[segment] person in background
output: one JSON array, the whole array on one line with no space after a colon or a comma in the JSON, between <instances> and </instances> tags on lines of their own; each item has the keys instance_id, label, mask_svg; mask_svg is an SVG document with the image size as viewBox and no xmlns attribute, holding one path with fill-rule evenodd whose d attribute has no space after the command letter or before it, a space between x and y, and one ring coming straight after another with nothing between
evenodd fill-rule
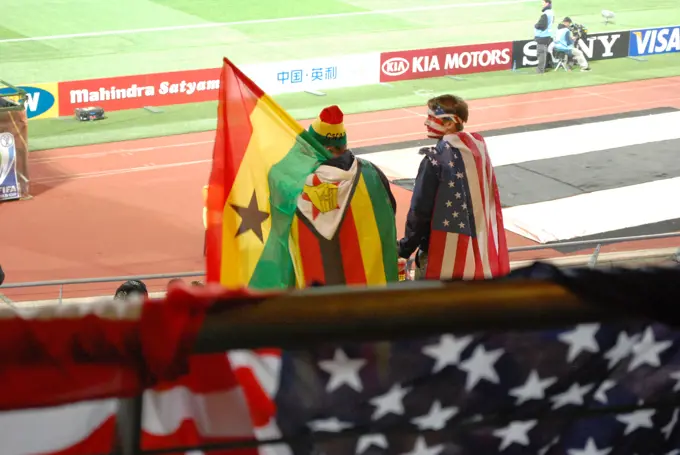
<instances>
[{"instance_id":1,"label":"person in background","mask_svg":"<svg viewBox=\"0 0 680 455\"><path fill-rule=\"evenodd\" d=\"M396 202L391 191L389 181L380 169L368 161L355 157L347 145L347 134L343 123L344 115L339 106L331 106L324 109L309 127L309 134L333 155L307 177L291 227L289 247L294 269L296 287L306 287L316 285L379 285L398 280L397 257L394 243L396 238Z\"/></svg>"},{"instance_id":2,"label":"person in background","mask_svg":"<svg viewBox=\"0 0 680 455\"><path fill-rule=\"evenodd\" d=\"M5 277L5 274L0 264L0 285L2 285L4 281Z\"/></svg>"},{"instance_id":3,"label":"person in background","mask_svg":"<svg viewBox=\"0 0 680 455\"><path fill-rule=\"evenodd\" d=\"M537 43L537 54L538 60L537 73L542 75L545 71L547 61L548 47L551 43L553 39L553 33L552 28L554 21L554 14L552 8L552 0L543 0L543 7L541 16L535 26L534 36Z\"/></svg>"},{"instance_id":4,"label":"person in background","mask_svg":"<svg viewBox=\"0 0 680 455\"><path fill-rule=\"evenodd\" d=\"M572 20L566 16L558 26L555 39L555 49L565 53L576 60L577 64L581 67L581 71L590 71L589 65L583 52L579 49L575 47L575 41L572 33L569 28L572 24Z\"/></svg>"},{"instance_id":5,"label":"person in background","mask_svg":"<svg viewBox=\"0 0 680 455\"><path fill-rule=\"evenodd\" d=\"M425 123L429 137L438 141L435 147L426 147L419 150L423 157L418 171L406 224L404 237L398 242L399 256L408 259L417 249L416 262L416 279L446 280L451 279L484 279L504 276L510 272L509 254L506 240L498 188L493 167L483 137L477 133L462 132L468 119L468 104L460 98L452 95L442 95L428 101L428 117Z\"/></svg>"},{"instance_id":6,"label":"person in background","mask_svg":"<svg viewBox=\"0 0 680 455\"><path fill-rule=\"evenodd\" d=\"M173 278L168 282L167 287L166 289L168 290L172 287L177 285L181 285L183 282L184 281L180 278Z\"/></svg>"},{"instance_id":7,"label":"person in background","mask_svg":"<svg viewBox=\"0 0 680 455\"><path fill-rule=\"evenodd\" d=\"M146 285L142 281L136 280L129 280L118 287L115 294L114 299L116 300L131 301L135 301L144 300L148 297L148 293Z\"/></svg>"}]
</instances>

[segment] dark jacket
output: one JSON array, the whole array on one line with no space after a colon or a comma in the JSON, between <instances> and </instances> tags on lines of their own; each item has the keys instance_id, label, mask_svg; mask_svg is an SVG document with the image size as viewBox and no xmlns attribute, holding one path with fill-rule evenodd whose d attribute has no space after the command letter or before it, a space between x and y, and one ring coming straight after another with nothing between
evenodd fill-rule
<instances>
[{"instance_id":1,"label":"dark jacket","mask_svg":"<svg viewBox=\"0 0 680 455\"><path fill-rule=\"evenodd\" d=\"M535 25L535 28L539 30L546 30L548 26L548 18L545 13L545 11L552 9L552 5L548 5L542 9L542 13L538 21ZM552 38L548 37L540 37L542 38L537 37L535 41L539 44L549 45L552 41Z\"/></svg>"},{"instance_id":2,"label":"dark jacket","mask_svg":"<svg viewBox=\"0 0 680 455\"><path fill-rule=\"evenodd\" d=\"M350 169L354 162L355 158L352 152L348 150L345 154L329 159L322 164L329 166L338 168L347 171ZM381 170L376 166L374 166L388 194L394 212L396 213L396 201L391 191L390 185L389 181Z\"/></svg>"},{"instance_id":3,"label":"dark jacket","mask_svg":"<svg viewBox=\"0 0 680 455\"><path fill-rule=\"evenodd\" d=\"M427 156L421 161L413 190L410 208L407 217L404 236L398 243L399 256L403 258L409 258L417 248L426 253L428 248L432 215L434 208L436 196L439 185L439 172Z\"/></svg>"}]
</instances>

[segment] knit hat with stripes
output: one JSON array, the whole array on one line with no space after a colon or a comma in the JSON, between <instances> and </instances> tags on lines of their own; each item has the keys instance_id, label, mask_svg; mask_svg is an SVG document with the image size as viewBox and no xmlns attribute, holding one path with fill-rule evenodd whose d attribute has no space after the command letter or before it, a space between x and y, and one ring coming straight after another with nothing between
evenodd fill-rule
<instances>
[{"instance_id":1,"label":"knit hat with stripes","mask_svg":"<svg viewBox=\"0 0 680 455\"><path fill-rule=\"evenodd\" d=\"M347 140L346 131L343 122L344 115L338 106L334 105L323 109L318 118L313 121L309 128L309 133L324 146L329 146L342 147L347 145Z\"/></svg>"}]
</instances>

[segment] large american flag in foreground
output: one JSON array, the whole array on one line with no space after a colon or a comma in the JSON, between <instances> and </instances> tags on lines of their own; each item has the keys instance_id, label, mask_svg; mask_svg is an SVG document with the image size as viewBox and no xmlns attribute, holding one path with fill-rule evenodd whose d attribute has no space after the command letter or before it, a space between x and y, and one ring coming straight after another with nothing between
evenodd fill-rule
<instances>
[{"instance_id":1,"label":"large american flag in foreground","mask_svg":"<svg viewBox=\"0 0 680 455\"><path fill-rule=\"evenodd\" d=\"M605 326L598 324L585 324L555 332L447 334L420 340L377 344L361 344L321 347L313 353L297 353L284 357L283 370L285 378L277 398L281 428L287 436L311 433L318 436L345 431L351 432L341 439L316 444L324 454L400 454L423 455L529 454L556 455L665 454L680 446L677 430L678 410L671 401L680 387L680 357L678 353L678 334L661 325Z\"/></svg>"},{"instance_id":2,"label":"large american flag in foreground","mask_svg":"<svg viewBox=\"0 0 680 455\"><path fill-rule=\"evenodd\" d=\"M561 272L546 266L542 274L513 272L513 276L552 279L582 296L619 311L633 309L676 325L676 329L643 320L624 324L584 324L561 329L526 332L449 333L408 340L401 333L382 343L322 344L303 351L283 351L280 365L273 362L253 370L277 405L275 419L258 432L262 439L276 438L279 432L291 440L290 447L265 445L260 454L380 454L445 455L530 454L551 455L680 454L680 398L680 330L676 308L680 295L680 270L665 272ZM124 368L145 371L147 365L160 372L175 364L161 347L182 332L193 338L195 330L176 330L194 312L176 312L178 301L189 303L187 308L202 308L212 299L206 290L203 296L176 292L162 305L154 305L159 317L140 317L116 306L94 307L80 321L73 312L64 314L60 340L46 335L44 318L35 318L35 324L17 321L4 324L0 338L9 342L13 328L30 332L30 349L59 356L68 364L51 361L44 366L63 378L87 364L81 356L69 361L68 353L99 352L106 360L100 368ZM160 449L188 443L230 442L253 435L243 397L234 380L214 368L201 377L215 379L195 384L186 378L144 393L143 448ZM109 452L113 435L115 401L107 400L0 414L0 446L4 454L89 454ZM42 363L3 345L0 372L10 375L8 365L20 364L32 368ZM54 391L27 371L24 391L36 390L28 399L52 400ZM71 375L81 399L94 393L84 383L86 374ZM145 363L124 360L137 358L135 348L147 352ZM8 404L17 399L8 388L1 397ZM253 453L247 450L208 452L230 455ZM200 356L194 356L192 368L200 367ZM103 318L103 307L114 311ZM100 330L89 333L94 322Z\"/></svg>"},{"instance_id":3,"label":"large american flag in foreground","mask_svg":"<svg viewBox=\"0 0 680 455\"><path fill-rule=\"evenodd\" d=\"M412 340L396 338L385 343L363 343L320 346L312 351L286 353L283 357L281 383L277 398L279 425L285 436L312 437L294 446L294 453L443 455L532 454L549 455L680 454L680 396L680 332L664 325L642 321L625 324L584 324L557 330L493 333L450 333ZM670 285L671 280L636 282L629 276L620 276L610 283L588 271L568 286L585 296L601 299L616 308L648 306L645 313L665 317L680 292ZM661 296L649 302L641 295L655 290ZM674 271L676 281L680 272Z\"/></svg>"},{"instance_id":4,"label":"large american flag in foreground","mask_svg":"<svg viewBox=\"0 0 680 455\"><path fill-rule=\"evenodd\" d=\"M430 279L483 279L506 275L510 271L508 248L506 242L499 194L494 171L482 136L476 133L461 133L446 135L436 146L423 148L421 152L438 171L440 181L432 217L426 277Z\"/></svg>"}]
</instances>

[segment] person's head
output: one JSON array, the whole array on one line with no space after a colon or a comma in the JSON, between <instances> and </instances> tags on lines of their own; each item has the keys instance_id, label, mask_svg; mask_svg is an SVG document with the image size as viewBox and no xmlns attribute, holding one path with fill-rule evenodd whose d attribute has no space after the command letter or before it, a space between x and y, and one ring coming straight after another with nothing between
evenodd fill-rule
<instances>
[{"instance_id":1,"label":"person's head","mask_svg":"<svg viewBox=\"0 0 680 455\"><path fill-rule=\"evenodd\" d=\"M115 294L114 299L117 300L129 301L142 300L146 299L148 297L148 293L146 285L142 281L134 280L129 280L118 287Z\"/></svg>"},{"instance_id":2,"label":"person's head","mask_svg":"<svg viewBox=\"0 0 680 455\"><path fill-rule=\"evenodd\" d=\"M543 3L543 8L547 7L552 5L552 0L543 0L542 5Z\"/></svg>"},{"instance_id":3,"label":"person's head","mask_svg":"<svg viewBox=\"0 0 680 455\"><path fill-rule=\"evenodd\" d=\"M562 24L563 24L568 27L572 25L572 21L570 17L566 17L562 20Z\"/></svg>"},{"instance_id":4,"label":"person's head","mask_svg":"<svg viewBox=\"0 0 680 455\"><path fill-rule=\"evenodd\" d=\"M343 121L344 115L339 106L333 105L322 110L318 118L313 121L309 128L309 133L327 149L334 155L339 156L347 151L347 136Z\"/></svg>"},{"instance_id":5,"label":"person's head","mask_svg":"<svg viewBox=\"0 0 680 455\"><path fill-rule=\"evenodd\" d=\"M2 285L4 281L5 277L5 274L1 266L0 267L0 285Z\"/></svg>"},{"instance_id":6,"label":"person's head","mask_svg":"<svg viewBox=\"0 0 680 455\"><path fill-rule=\"evenodd\" d=\"M424 124L427 129L427 134L429 138L439 139L446 135L462 131L468 120L468 105L462 98L452 95L443 95L430 99L427 104L428 110L428 116Z\"/></svg>"},{"instance_id":7,"label":"person's head","mask_svg":"<svg viewBox=\"0 0 680 455\"><path fill-rule=\"evenodd\" d=\"M169 289L174 286L177 285L179 285L183 283L183 280L179 278L173 278L168 282L167 289Z\"/></svg>"}]
</instances>

